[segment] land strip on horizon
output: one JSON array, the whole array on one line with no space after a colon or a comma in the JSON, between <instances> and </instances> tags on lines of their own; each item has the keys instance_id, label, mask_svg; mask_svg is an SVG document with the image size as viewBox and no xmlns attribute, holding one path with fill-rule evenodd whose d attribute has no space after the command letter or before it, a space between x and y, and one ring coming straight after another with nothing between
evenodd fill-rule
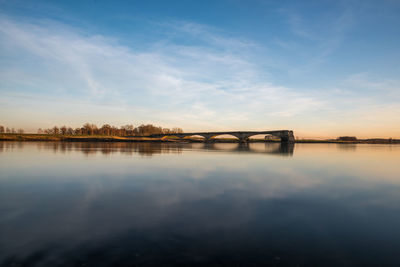
<instances>
[{"instance_id":1,"label":"land strip on horizon","mask_svg":"<svg viewBox=\"0 0 400 267\"><path fill-rule=\"evenodd\" d=\"M65 135L30 134L4 133L0 135L0 141L51 141L74 142L203 142L203 139L195 137L177 138L172 137L166 138L158 138L142 136L131 137L111 136L104 136L82 135L78 136L74 135L71 136ZM327 139L323 140L313 139L296 139L294 143L324 143L359 144L365 143L372 144L400 144L400 139L369 138L371 139L359 139L350 141L346 141L334 139ZM221 137L211 139L210 142L227 143L235 143L239 140L235 138L225 138ZM278 139L274 139L268 140L257 138L250 138L248 142L282 142Z\"/></svg>"}]
</instances>

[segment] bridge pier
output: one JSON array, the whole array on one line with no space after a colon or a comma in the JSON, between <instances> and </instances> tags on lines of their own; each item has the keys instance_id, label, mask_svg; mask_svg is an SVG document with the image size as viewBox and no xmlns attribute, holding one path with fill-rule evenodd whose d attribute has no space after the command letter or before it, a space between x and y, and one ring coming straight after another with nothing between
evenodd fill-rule
<instances>
[{"instance_id":1,"label":"bridge pier","mask_svg":"<svg viewBox=\"0 0 400 267\"><path fill-rule=\"evenodd\" d=\"M210 139L216 135L210 134L201 134L201 137L202 135L205 139L203 140L206 142L210 142Z\"/></svg>"},{"instance_id":2,"label":"bridge pier","mask_svg":"<svg viewBox=\"0 0 400 267\"><path fill-rule=\"evenodd\" d=\"M239 137L239 143L245 143L249 142L249 137Z\"/></svg>"},{"instance_id":3,"label":"bridge pier","mask_svg":"<svg viewBox=\"0 0 400 267\"><path fill-rule=\"evenodd\" d=\"M282 133L280 137L281 138L281 142L286 143L294 143L295 141L295 140L294 136L293 131L286 131Z\"/></svg>"},{"instance_id":4,"label":"bridge pier","mask_svg":"<svg viewBox=\"0 0 400 267\"><path fill-rule=\"evenodd\" d=\"M233 135L239 139L239 143L245 143L249 141L249 139L250 135L245 133L239 133L235 134L231 134Z\"/></svg>"}]
</instances>

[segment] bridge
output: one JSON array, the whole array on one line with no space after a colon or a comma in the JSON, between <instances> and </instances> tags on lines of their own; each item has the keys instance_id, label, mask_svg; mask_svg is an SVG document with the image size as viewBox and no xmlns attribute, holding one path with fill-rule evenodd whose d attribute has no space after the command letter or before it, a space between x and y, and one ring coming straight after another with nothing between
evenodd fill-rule
<instances>
[{"instance_id":1,"label":"bridge","mask_svg":"<svg viewBox=\"0 0 400 267\"><path fill-rule=\"evenodd\" d=\"M238 138L240 143L248 142L249 137L257 135L270 135L275 136L281 139L281 142L295 142L293 131L289 130L276 130L272 131L236 131L214 132L201 132L181 133L159 134L153 134L148 137L161 138L165 138L169 136L174 136L179 138L183 138L191 136L200 136L204 137L205 141L209 141L213 138L220 135L230 135Z\"/></svg>"}]
</instances>

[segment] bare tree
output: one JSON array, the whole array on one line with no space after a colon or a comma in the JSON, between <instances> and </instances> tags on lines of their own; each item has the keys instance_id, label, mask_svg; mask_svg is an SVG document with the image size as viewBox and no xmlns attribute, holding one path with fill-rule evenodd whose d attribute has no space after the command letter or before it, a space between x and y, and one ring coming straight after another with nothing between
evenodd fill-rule
<instances>
[{"instance_id":1,"label":"bare tree","mask_svg":"<svg viewBox=\"0 0 400 267\"><path fill-rule=\"evenodd\" d=\"M85 123L83 126L83 134L89 135L93 135L97 133L99 131L97 131L98 129L96 125L95 124Z\"/></svg>"},{"instance_id":2,"label":"bare tree","mask_svg":"<svg viewBox=\"0 0 400 267\"><path fill-rule=\"evenodd\" d=\"M73 135L74 134L74 130L70 127L68 127L66 131L66 134L69 135Z\"/></svg>"},{"instance_id":3,"label":"bare tree","mask_svg":"<svg viewBox=\"0 0 400 267\"><path fill-rule=\"evenodd\" d=\"M81 128L77 128L74 130L74 134L77 135L82 135L82 129Z\"/></svg>"},{"instance_id":4,"label":"bare tree","mask_svg":"<svg viewBox=\"0 0 400 267\"><path fill-rule=\"evenodd\" d=\"M67 127L66 126L62 126L60 129L60 133L63 135L65 135L67 131Z\"/></svg>"},{"instance_id":5,"label":"bare tree","mask_svg":"<svg viewBox=\"0 0 400 267\"><path fill-rule=\"evenodd\" d=\"M17 132L20 134L23 134L24 132L24 131L21 127L20 130L19 128Z\"/></svg>"},{"instance_id":6,"label":"bare tree","mask_svg":"<svg viewBox=\"0 0 400 267\"><path fill-rule=\"evenodd\" d=\"M0 133L4 133L5 129L4 130L4 126L0 125Z\"/></svg>"},{"instance_id":7,"label":"bare tree","mask_svg":"<svg viewBox=\"0 0 400 267\"><path fill-rule=\"evenodd\" d=\"M45 132L41 129L43 128L39 128L37 132L39 134L43 134Z\"/></svg>"},{"instance_id":8,"label":"bare tree","mask_svg":"<svg viewBox=\"0 0 400 267\"><path fill-rule=\"evenodd\" d=\"M172 133L183 133L183 130L181 128L175 127L172 129Z\"/></svg>"},{"instance_id":9,"label":"bare tree","mask_svg":"<svg viewBox=\"0 0 400 267\"><path fill-rule=\"evenodd\" d=\"M53 134L56 135L60 133L59 128L56 126L55 126L51 129L53 130Z\"/></svg>"},{"instance_id":10,"label":"bare tree","mask_svg":"<svg viewBox=\"0 0 400 267\"><path fill-rule=\"evenodd\" d=\"M100 129L100 134L109 136L110 134L111 136L111 131L112 127L108 124L104 124Z\"/></svg>"},{"instance_id":11,"label":"bare tree","mask_svg":"<svg viewBox=\"0 0 400 267\"><path fill-rule=\"evenodd\" d=\"M124 125L126 126L122 126L121 129L122 131L123 129L123 135L127 136L128 135L130 136L134 134L134 126L132 125Z\"/></svg>"}]
</instances>

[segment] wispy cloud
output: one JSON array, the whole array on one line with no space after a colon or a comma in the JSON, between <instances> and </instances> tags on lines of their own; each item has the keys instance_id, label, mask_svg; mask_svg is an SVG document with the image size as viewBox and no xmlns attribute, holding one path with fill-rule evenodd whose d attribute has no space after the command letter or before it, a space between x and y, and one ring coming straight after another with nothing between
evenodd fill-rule
<instances>
[{"instance_id":1,"label":"wispy cloud","mask_svg":"<svg viewBox=\"0 0 400 267\"><path fill-rule=\"evenodd\" d=\"M49 20L20 21L3 15L0 19L0 41L2 62L0 66L0 89L2 96L0 109L3 123L11 126L22 127L29 123L35 126L46 127L56 123L79 125L86 121L119 124L149 122L161 124L168 127L180 126L187 130L208 130L294 128L302 133L332 131L332 123L346 116L349 126L356 118L354 114L369 114L364 105L376 106L375 112L385 115L388 111L373 99L364 99L353 90L343 99L346 86L365 86L354 76L340 84L317 91L293 89L268 81L268 74L261 70L251 51L260 45L240 38L226 37L223 33L206 26L185 22L161 25L162 29L177 36L191 38L193 42L175 42L172 36L151 44L146 49L124 45L123 40L97 34L92 34ZM397 94L398 82L383 86L388 90L384 94ZM390 110L399 110L399 105L392 101Z\"/></svg>"},{"instance_id":2,"label":"wispy cloud","mask_svg":"<svg viewBox=\"0 0 400 267\"><path fill-rule=\"evenodd\" d=\"M1 64L1 90L10 96L17 92L26 94L67 96L79 99L85 99L100 109L105 102L121 106L128 110L132 107L141 107L156 118L161 114L168 114L171 119L190 127L196 128L197 124L207 124L211 127L225 128L234 127L237 119L248 120L261 114L265 117L272 113L276 116L288 116L312 109L319 105L319 101L310 96L303 96L284 87L272 85L261 78L256 65L248 61L244 56L230 52L233 47L242 47L248 44L231 38L219 37L200 25L182 24L170 29L183 34L193 34L211 44L201 46L197 45L177 45L172 43L156 46L150 51L139 51L121 44L116 40L97 35L88 35L56 23L46 26L48 22L36 21L32 23L21 22L2 17L1 22L0 38L3 54L8 56L7 64ZM283 113L276 112L284 105L292 107ZM139 120L143 118L143 114L132 114Z\"/></svg>"},{"instance_id":3,"label":"wispy cloud","mask_svg":"<svg viewBox=\"0 0 400 267\"><path fill-rule=\"evenodd\" d=\"M194 39L198 42L200 40L209 45L213 45L215 49L216 48L222 49L226 51L230 50L234 50L250 49L255 48L259 46L258 44L252 41L243 38L233 37L229 37L227 33L213 27L188 21L176 20L165 22L156 24L165 28L172 38L183 37L187 38L190 37Z\"/></svg>"}]
</instances>

